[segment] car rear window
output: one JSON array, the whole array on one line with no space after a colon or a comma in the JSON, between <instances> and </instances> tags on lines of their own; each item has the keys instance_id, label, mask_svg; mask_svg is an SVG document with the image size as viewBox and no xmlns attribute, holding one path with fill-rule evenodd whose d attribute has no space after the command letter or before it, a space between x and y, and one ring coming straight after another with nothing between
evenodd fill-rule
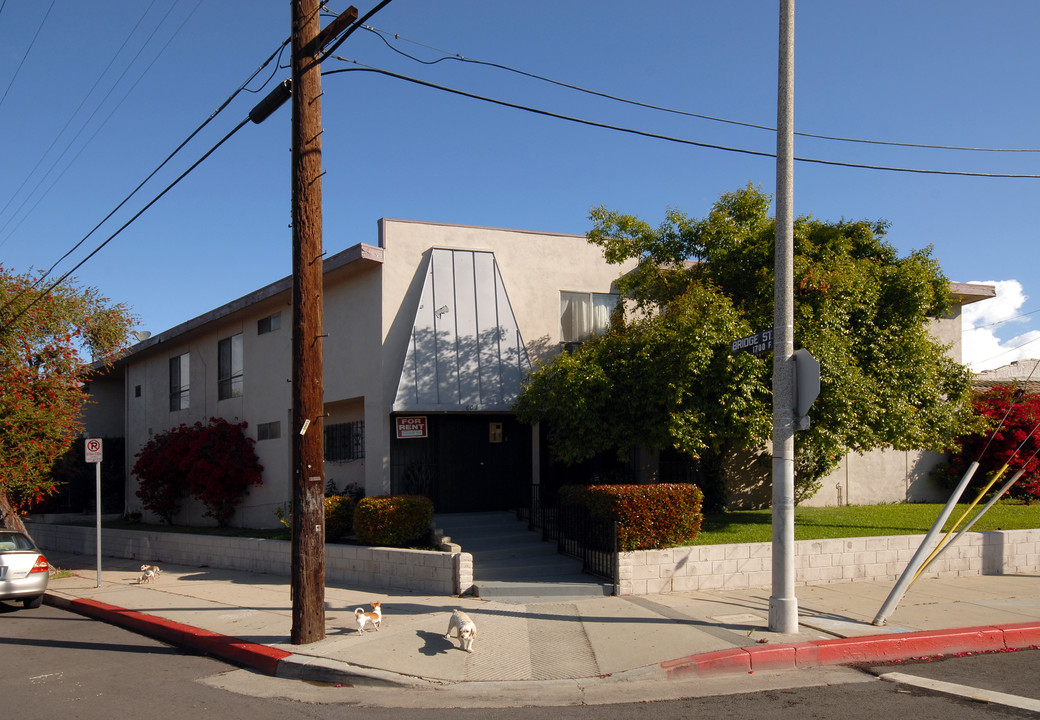
<instances>
[{"instance_id":1,"label":"car rear window","mask_svg":"<svg viewBox=\"0 0 1040 720\"><path fill-rule=\"evenodd\" d=\"M0 532L0 552L16 550L17 551L32 550L34 547L30 540L23 534L15 532Z\"/></svg>"}]
</instances>

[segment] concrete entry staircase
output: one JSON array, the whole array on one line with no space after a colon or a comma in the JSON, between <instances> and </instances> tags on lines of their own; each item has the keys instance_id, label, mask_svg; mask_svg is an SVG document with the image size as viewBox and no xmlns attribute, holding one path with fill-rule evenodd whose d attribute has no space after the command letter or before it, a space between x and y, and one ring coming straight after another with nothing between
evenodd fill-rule
<instances>
[{"instance_id":1,"label":"concrete entry staircase","mask_svg":"<svg viewBox=\"0 0 1040 720\"><path fill-rule=\"evenodd\" d=\"M541 540L541 531L529 531L527 522L518 520L513 512L436 514L433 521L435 535L439 535L443 541L459 545L462 552L469 552L473 558L475 592L479 598L510 602L552 601L572 598L610 596L613 592L612 584L582 572L582 561L559 554L555 543Z\"/></svg>"}]
</instances>

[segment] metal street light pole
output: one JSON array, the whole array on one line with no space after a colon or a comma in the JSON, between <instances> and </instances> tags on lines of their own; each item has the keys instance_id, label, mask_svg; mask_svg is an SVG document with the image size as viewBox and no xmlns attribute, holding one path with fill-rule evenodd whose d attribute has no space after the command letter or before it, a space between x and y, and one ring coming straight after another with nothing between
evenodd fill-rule
<instances>
[{"instance_id":1,"label":"metal street light pole","mask_svg":"<svg viewBox=\"0 0 1040 720\"><path fill-rule=\"evenodd\" d=\"M780 11L776 177L777 181L775 263L774 313L772 512L772 593L769 603L769 629L781 633L798 633L798 608L794 588L794 485L795 379L793 309L793 177L794 75L794 0L781 0Z\"/></svg>"}]
</instances>

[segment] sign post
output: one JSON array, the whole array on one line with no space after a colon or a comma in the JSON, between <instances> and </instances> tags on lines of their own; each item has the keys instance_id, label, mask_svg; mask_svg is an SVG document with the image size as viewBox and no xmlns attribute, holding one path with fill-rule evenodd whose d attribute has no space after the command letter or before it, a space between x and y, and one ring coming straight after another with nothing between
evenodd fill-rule
<instances>
[{"instance_id":1,"label":"sign post","mask_svg":"<svg viewBox=\"0 0 1040 720\"><path fill-rule=\"evenodd\" d=\"M101 478L101 464L103 456L103 447L102 440L97 438L85 439L85 462L94 463L96 471L96 551L97 573L97 587L100 588L102 584L101 575L101 525L102 503Z\"/></svg>"}]
</instances>

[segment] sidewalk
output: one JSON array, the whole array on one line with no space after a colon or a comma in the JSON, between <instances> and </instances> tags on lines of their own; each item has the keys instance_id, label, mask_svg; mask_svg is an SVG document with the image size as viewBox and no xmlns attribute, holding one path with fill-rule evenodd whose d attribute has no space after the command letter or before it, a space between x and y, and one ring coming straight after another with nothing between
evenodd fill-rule
<instances>
[{"instance_id":1,"label":"sidewalk","mask_svg":"<svg viewBox=\"0 0 1040 720\"><path fill-rule=\"evenodd\" d=\"M52 565L75 572L77 576L51 580L47 603L119 625L172 644L200 651L273 676L334 684L446 689L475 683L537 692L556 683L574 687L624 683L626 700L641 700L631 681L688 679L908 658L1040 646L1040 576L993 576L922 580L914 585L883 628L870 624L892 587L868 582L798 587L800 633L784 635L768 631L768 591L700 593L596 598L532 598L516 603L402 593L392 594L342 587L326 587L326 639L306 645L290 645L291 607L288 578L209 568L164 566L157 582L137 585L140 561L103 557L102 585L98 588L95 557L47 552ZM479 630L472 654L458 649L458 641L443 638L453 608L466 610ZM358 634L353 609L380 599L385 619L381 631Z\"/></svg>"}]
</instances>

